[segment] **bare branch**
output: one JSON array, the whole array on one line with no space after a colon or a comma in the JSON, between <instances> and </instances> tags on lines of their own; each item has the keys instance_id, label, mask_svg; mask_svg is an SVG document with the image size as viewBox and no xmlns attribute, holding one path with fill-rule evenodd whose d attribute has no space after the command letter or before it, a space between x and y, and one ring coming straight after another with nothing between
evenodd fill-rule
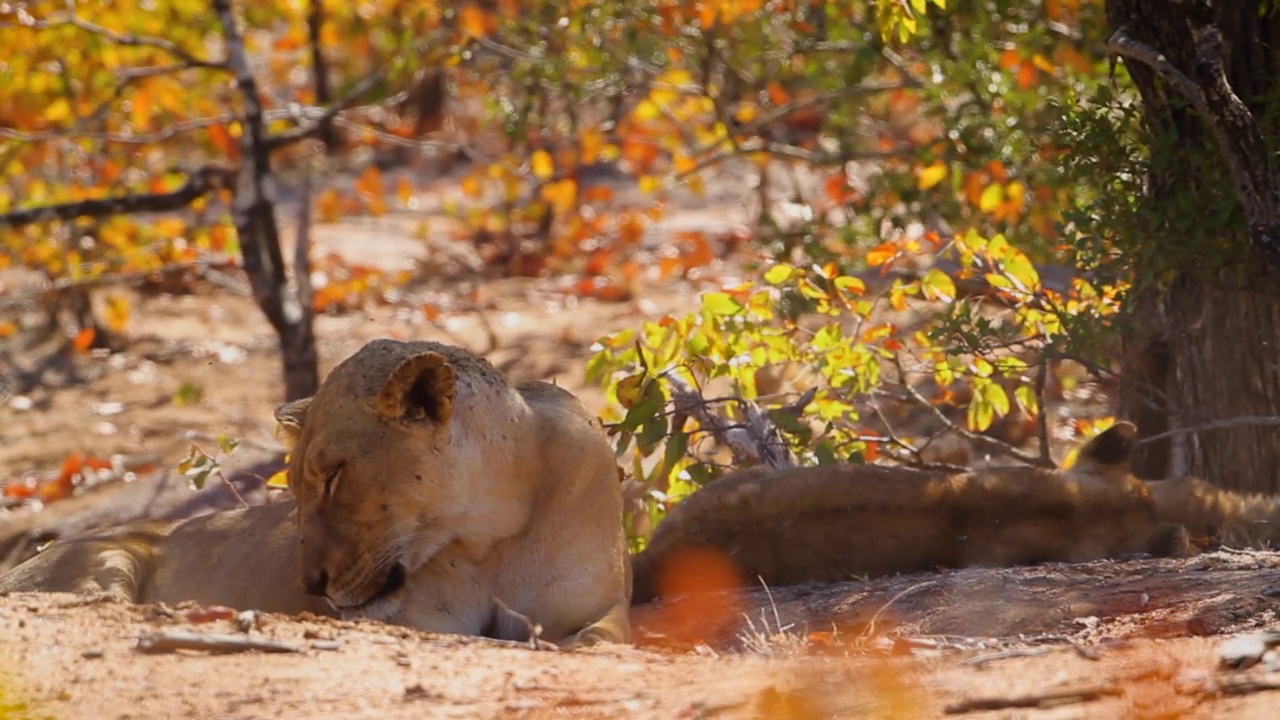
<instances>
[{"instance_id":1,"label":"bare branch","mask_svg":"<svg viewBox=\"0 0 1280 720\"><path fill-rule=\"evenodd\" d=\"M332 128L339 114L355 105L357 101L380 83L387 75L387 70L381 70L365 78L337 102L327 108L294 108L290 115L296 119L310 115L317 115L310 124L270 136L267 140L268 149L273 150L290 145L306 138L319 136L323 138L326 127ZM272 113L266 113L269 118Z\"/></svg>"},{"instance_id":2,"label":"bare branch","mask_svg":"<svg viewBox=\"0 0 1280 720\"><path fill-rule=\"evenodd\" d=\"M240 118L233 115L223 115L206 118L201 118L171 125L158 132L141 134L79 132L72 129L61 129L30 133L0 127L0 136L18 141L31 143L70 138L93 140L101 142L140 145L164 142L184 133L216 125L234 122Z\"/></svg>"},{"instance_id":3,"label":"bare branch","mask_svg":"<svg viewBox=\"0 0 1280 720\"><path fill-rule=\"evenodd\" d=\"M149 278L184 271L193 271L211 279L217 272L237 269L234 261L228 256L221 254L209 254L196 260L170 263L146 271L120 272L80 275L75 277L67 276L45 283L33 289L20 291L0 297L0 312L5 312L22 305L46 293L59 292L73 288L137 284ZM80 267L85 271L90 267L102 263L86 263Z\"/></svg>"},{"instance_id":4,"label":"bare branch","mask_svg":"<svg viewBox=\"0 0 1280 720\"><path fill-rule=\"evenodd\" d=\"M322 35L324 19L324 0L310 0L307 22L311 56L313 81L316 101L322 105L328 105L331 101L331 94L327 64L324 57L322 41ZM316 132L325 146L327 152L331 154L337 150L339 140L330 116L320 119Z\"/></svg>"},{"instance_id":5,"label":"bare branch","mask_svg":"<svg viewBox=\"0 0 1280 720\"><path fill-rule=\"evenodd\" d=\"M16 228L38 223L57 221L68 221L84 217L103 217L144 212L165 212L187 208L192 202L214 190L231 188L235 174L233 170L215 166L205 166L192 173L184 184L176 190L165 193L146 193L122 195L12 211L0 215L0 227Z\"/></svg>"},{"instance_id":6,"label":"bare branch","mask_svg":"<svg viewBox=\"0 0 1280 720\"><path fill-rule=\"evenodd\" d=\"M131 47L147 47L163 51L173 56L189 67L213 69L223 71L231 71L229 65L200 58L192 54L171 41L163 38L134 35L113 30L73 15L47 20L33 19L28 26L38 30L50 29L69 26L104 38L119 45Z\"/></svg>"},{"instance_id":7,"label":"bare branch","mask_svg":"<svg viewBox=\"0 0 1280 720\"><path fill-rule=\"evenodd\" d=\"M784 468L795 467L798 461L782 439L777 426L752 402L739 400L746 416L744 423L736 427L730 427L723 417L711 411L699 391L673 372L667 376L672 392L675 416L690 416L696 418L701 426L719 441L729 447L734 455L735 463L741 465L753 461L773 467Z\"/></svg>"},{"instance_id":8,"label":"bare branch","mask_svg":"<svg viewBox=\"0 0 1280 720\"><path fill-rule=\"evenodd\" d=\"M1280 417L1274 416L1239 416L1233 418L1211 421L1200 425L1174 429L1144 438L1136 442L1134 446L1140 446L1174 436L1229 429L1245 426L1262 427L1280 427Z\"/></svg>"}]
</instances>

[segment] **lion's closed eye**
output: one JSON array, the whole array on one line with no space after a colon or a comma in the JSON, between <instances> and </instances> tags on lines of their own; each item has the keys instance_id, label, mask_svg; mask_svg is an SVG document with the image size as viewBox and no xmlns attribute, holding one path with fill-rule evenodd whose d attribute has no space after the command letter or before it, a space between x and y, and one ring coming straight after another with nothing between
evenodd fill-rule
<instances>
[{"instance_id":1,"label":"lion's closed eye","mask_svg":"<svg viewBox=\"0 0 1280 720\"><path fill-rule=\"evenodd\" d=\"M346 464L339 464L328 471L325 476L323 497L325 501L331 500L336 490L339 478Z\"/></svg>"}]
</instances>

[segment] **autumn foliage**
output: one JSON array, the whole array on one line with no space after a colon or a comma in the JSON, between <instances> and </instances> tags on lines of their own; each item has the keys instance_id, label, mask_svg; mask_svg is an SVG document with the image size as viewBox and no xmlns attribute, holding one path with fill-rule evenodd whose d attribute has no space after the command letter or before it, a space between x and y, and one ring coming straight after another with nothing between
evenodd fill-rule
<instances>
[{"instance_id":1,"label":"autumn foliage","mask_svg":"<svg viewBox=\"0 0 1280 720\"><path fill-rule=\"evenodd\" d=\"M1106 378L1106 333L1123 301L1123 277L1074 272L1077 226L1064 221L1064 210L1088 202L1099 185L1064 166L1060 127L1078 95L1107 83L1106 60L1092 41L1103 25L1100 1L991 2L980 11L935 0L664 0L429 3L257 3L119 0L94 4L23 2L0 10L7 37L0 106L0 265L25 266L63 287L140 277L156 283L176 268L250 268L245 198L270 202L273 217L301 198L311 223L415 211L424 179L447 173L453 188L447 241L471 244L489 276L558 277L561 291L606 302L634 301L652 284L678 280L706 289L699 308L600 339L589 372L613 401L607 417L621 457L643 486L651 521L672 500L748 457L718 453L736 429L712 431L711 415L736 424L763 413L780 431L789 456L801 462L895 461L946 465L940 439L946 435L1031 463L1050 463L1045 405L1080 383ZM413 277L312 253L308 302L315 312L341 313L392 300ZM671 208L695 206L726 182L752 187L751 220L714 231L665 229ZM1093 241L1089 263L1105 268L1108 237ZM240 44L257 88L249 93L234 50ZM676 402L691 387L711 417ZM1067 423L1066 432L1088 433L1106 419ZM131 313L117 300L111 324L122 328ZM726 284L727 267L745 267L747 275ZM272 179L248 195L247 178Z\"/></svg>"}]
</instances>

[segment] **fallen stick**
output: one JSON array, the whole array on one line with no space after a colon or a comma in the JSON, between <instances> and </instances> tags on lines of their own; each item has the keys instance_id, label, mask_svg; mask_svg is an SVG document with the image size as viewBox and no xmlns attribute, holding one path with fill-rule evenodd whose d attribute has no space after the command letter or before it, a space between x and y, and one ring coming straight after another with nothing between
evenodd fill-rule
<instances>
[{"instance_id":1,"label":"fallen stick","mask_svg":"<svg viewBox=\"0 0 1280 720\"><path fill-rule=\"evenodd\" d=\"M149 654L171 653L180 650L195 650L216 653L228 653L258 651L276 653L286 653L301 652L303 648L294 644L273 640L242 635L202 634L180 631L170 631L149 634L139 637L137 643L137 651Z\"/></svg>"},{"instance_id":2,"label":"fallen stick","mask_svg":"<svg viewBox=\"0 0 1280 720\"><path fill-rule=\"evenodd\" d=\"M1015 708L1044 708L1092 701L1108 696L1121 696L1124 690L1114 685L1066 688L1048 691L1043 693L1009 697L974 698L960 701L946 706L944 710L945 714L961 714L970 712L996 710Z\"/></svg>"}]
</instances>

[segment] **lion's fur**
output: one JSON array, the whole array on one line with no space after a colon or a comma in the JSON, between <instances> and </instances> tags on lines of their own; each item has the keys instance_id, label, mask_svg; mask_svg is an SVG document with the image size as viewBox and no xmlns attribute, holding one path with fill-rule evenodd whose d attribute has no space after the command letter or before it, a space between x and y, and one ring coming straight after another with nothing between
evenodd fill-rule
<instances>
[{"instance_id":1,"label":"lion's fur","mask_svg":"<svg viewBox=\"0 0 1280 720\"><path fill-rule=\"evenodd\" d=\"M288 502L215 513L179 521L165 520L142 521L93 532L70 540L54 542L41 553L0 576L0 592L55 591L105 593L130 602L176 602L184 600L289 613L335 614L324 600L303 594L294 580L297 572L297 545L290 520L293 503Z\"/></svg>"},{"instance_id":2,"label":"lion's fur","mask_svg":"<svg viewBox=\"0 0 1280 720\"><path fill-rule=\"evenodd\" d=\"M512 388L492 366L464 350L435 343L376 340L336 366L313 398L283 405L277 412L282 424L297 435L288 475L298 503L289 502L173 522L136 523L60 542L0 577L0 591L48 590L103 591L131 601L192 600L278 612L331 611L328 601L304 593L298 579L325 570L333 585L324 589L337 607L358 605L379 589L392 563L403 563L407 575L402 589L345 615L377 618L425 629L516 639L528 637L531 622L541 627L541 638L554 641L627 641L630 574L616 462L600 425L570 392L538 381ZM328 474L341 467L331 498L323 491Z\"/></svg>"},{"instance_id":3,"label":"lion's fur","mask_svg":"<svg viewBox=\"0 0 1280 720\"><path fill-rule=\"evenodd\" d=\"M781 585L812 581L829 582L950 567L980 566L997 567L1050 561L1079 562L1136 553L1181 554L1187 543L1177 527L1159 520L1146 486L1129 473L1128 460L1134 427L1122 422L1083 447L1078 463L1069 470L1043 470L1024 467L988 469L966 473L929 472L867 465L820 466L779 470L760 467L736 472L714 481L676 506L659 525L644 551L633 560L637 603L661 595L662 568L683 549L701 547L718 551L736 566L745 582Z\"/></svg>"}]
</instances>

